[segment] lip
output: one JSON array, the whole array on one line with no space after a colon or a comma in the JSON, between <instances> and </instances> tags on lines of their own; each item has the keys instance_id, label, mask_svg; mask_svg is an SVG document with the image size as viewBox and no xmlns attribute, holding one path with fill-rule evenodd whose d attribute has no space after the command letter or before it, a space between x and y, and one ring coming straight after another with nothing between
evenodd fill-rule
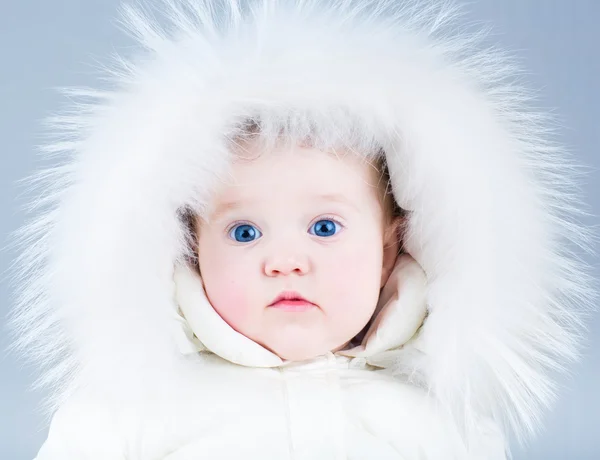
<instances>
[{"instance_id":1,"label":"lip","mask_svg":"<svg viewBox=\"0 0 600 460\"><path fill-rule=\"evenodd\" d=\"M309 310L316 307L315 304L305 299L299 294L297 292L289 291L285 291L275 298L275 300L268 307L274 308L285 311L294 312L300 312Z\"/></svg>"}]
</instances>

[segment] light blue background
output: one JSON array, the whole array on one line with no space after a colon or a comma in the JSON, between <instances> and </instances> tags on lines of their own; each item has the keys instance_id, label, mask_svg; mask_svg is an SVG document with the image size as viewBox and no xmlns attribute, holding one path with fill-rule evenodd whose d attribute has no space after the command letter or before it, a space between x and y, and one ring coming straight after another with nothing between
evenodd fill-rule
<instances>
[{"instance_id":1,"label":"light blue background","mask_svg":"<svg viewBox=\"0 0 600 460\"><path fill-rule=\"evenodd\" d=\"M39 120L64 103L52 87L94 84L96 58L102 60L116 48L121 50L132 43L116 29L114 20L117 0L2 0L0 7L0 236L4 237L23 222L22 201L14 181L31 172L35 162L34 145L41 141ZM563 140L576 154L578 159L593 168L583 187L593 214L600 215L600 156L598 150L600 143L600 35L598 21L600 17L600 0L472 0L468 6L469 19L494 23L495 41L512 50L525 61L530 73L527 77L532 87L541 89L541 105L557 112L564 121ZM590 325L592 340L585 361L574 369L575 377L567 382L556 409L547 417L547 428L530 447L516 452L516 459L573 460L600 459L600 322L597 314ZM0 362L0 458L8 460L31 460L46 436L46 428L36 409L40 396L27 390L33 379L31 370L23 368L15 357L2 354ZM0 286L0 317L4 317L10 305L10 290L4 281ZM0 253L0 270L6 270L14 253L7 251ZM7 346L7 331L1 328L0 347ZM599 225L599 217L590 217L586 223ZM598 259L590 261L598 268Z\"/></svg>"}]
</instances>

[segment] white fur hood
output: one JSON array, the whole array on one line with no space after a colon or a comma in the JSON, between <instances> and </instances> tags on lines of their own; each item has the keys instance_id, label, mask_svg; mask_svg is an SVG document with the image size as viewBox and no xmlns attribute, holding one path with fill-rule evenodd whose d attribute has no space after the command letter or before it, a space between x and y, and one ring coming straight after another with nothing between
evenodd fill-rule
<instances>
[{"instance_id":1,"label":"white fur hood","mask_svg":"<svg viewBox=\"0 0 600 460\"><path fill-rule=\"evenodd\" d=\"M395 199L410 215L404 246L427 273L427 317L417 339L407 344L395 358L394 372L425 388L465 428L485 416L521 437L536 429L542 410L554 399L551 375L577 356L581 312L590 307L594 297L587 268L573 251L590 243L590 232L577 222L580 206L571 158L548 137L550 119L528 108L531 95L517 84L514 62L497 51L483 48L481 37L454 34L457 12L446 1L258 0L239 5L235 0L160 0L161 20L127 6L123 10L126 25L142 46L134 57L117 59L104 89L76 89L68 94L77 100L72 110L51 120L56 139L44 151L56 159L55 166L36 175L31 184L40 187L36 219L23 227L19 278L20 294L14 317L18 349L30 356L44 371L41 383L51 388L50 409L58 406L80 387L90 388L108 398L142 401L168 399L169 394L186 392L188 375L202 373L196 361L184 358L172 334L174 266L187 254L187 234L180 215L184 209L204 210L215 183L225 173L230 160L229 140L246 120L259 120L264 137L282 134L293 139L309 138L319 145L348 145L358 151L385 151Z\"/></svg>"}]
</instances>

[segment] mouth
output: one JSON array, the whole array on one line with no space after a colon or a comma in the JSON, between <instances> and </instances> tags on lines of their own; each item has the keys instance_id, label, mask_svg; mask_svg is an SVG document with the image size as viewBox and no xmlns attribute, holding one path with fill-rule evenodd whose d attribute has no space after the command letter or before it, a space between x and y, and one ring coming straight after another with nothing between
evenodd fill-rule
<instances>
[{"instance_id":1,"label":"mouth","mask_svg":"<svg viewBox=\"0 0 600 460\"><path fill-rule=\"evenodd\" d=\"M268 307L283 311L294 312L300 312L310 310L317 307L315 304L309 301L304 298L299 294L291 291L287 291L280 294Z\"/></svg>"}]
</instances>

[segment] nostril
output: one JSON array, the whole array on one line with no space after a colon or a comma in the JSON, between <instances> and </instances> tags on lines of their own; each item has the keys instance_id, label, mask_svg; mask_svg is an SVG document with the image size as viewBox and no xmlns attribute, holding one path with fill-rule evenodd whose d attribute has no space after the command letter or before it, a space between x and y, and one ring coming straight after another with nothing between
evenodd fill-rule
<instances>
[{"instance_id":1,"label":"nostril","mask_svg":"<svg viewBox=\"0 0 600 460\"><path fill-rule=\"evenodd\" d=\"M297 256L295 257L281 258L277 257L266 261L263 267L264 273L269 276L290 275L288 274L303 275L308 271L308 262L303 260Z\"/></svg>"}]
</instances>

